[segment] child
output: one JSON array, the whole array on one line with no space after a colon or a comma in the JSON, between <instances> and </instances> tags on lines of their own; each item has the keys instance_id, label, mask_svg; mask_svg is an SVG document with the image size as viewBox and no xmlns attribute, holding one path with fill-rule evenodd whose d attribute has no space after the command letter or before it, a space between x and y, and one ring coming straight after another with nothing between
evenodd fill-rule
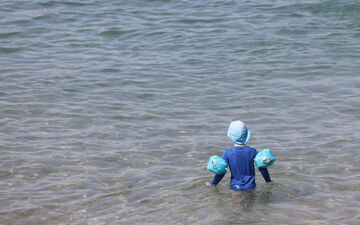
<instances>
[{"instance_id":1,"label":"child","mask_svg":"<svg viewBox=\"0 0 360 225\"><path fill-rule=\"evenodd\" d=\"M222 158L228 163L231 174L230 185L230 189L235 191L255 189L256 185L255 180L254 159L257 153L256 149L250 147L244 144L250 139L250 132L242 121L235 121L230 124L228 130L227 135L234 143L233 147L229 149L224 151ZM225 174L216 174L211 182L212 183L206 182L206 186L216 186L221 180ZM271 179L267 169L265 168L258 168L266 182L271 182Z\"/></svg>"}]
</instances>

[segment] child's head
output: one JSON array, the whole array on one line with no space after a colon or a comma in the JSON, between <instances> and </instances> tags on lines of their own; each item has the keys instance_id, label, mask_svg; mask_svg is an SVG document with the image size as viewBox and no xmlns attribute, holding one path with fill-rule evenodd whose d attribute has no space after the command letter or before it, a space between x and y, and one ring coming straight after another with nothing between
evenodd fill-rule
<instances>
[{"instance_id":1,"label":"child's head","mask_svg":"<svg viewBox=\"0 0 360 225\"><path fill-rule=\"evenodd\" d=\"M244 122L240 121L232 121L228 129L227 135L234 143L239 144L245 144L250 138L250 131L246 126Z\"/></svg>"}]
</instances>

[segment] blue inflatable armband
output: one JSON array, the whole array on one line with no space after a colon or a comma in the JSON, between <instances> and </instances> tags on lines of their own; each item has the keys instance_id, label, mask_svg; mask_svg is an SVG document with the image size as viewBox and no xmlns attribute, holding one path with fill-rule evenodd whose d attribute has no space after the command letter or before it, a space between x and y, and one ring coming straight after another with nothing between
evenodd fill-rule
<instances>
[{"instance_id":1,"label":"blue inflatable armband","mask_svg":"<svg viewBox=\"0 0 360 225\"><path fill-rule=\"evenodd\" d=\"M208 162L207 169L211 172L217 174L225 174L227 171L228 164L227 163L224 159L218 156L215 155L210 157Z\"/></svg>"},{"instance_id":2,"label":"blue inflatable armband","mask_svg":"<svg viewBox=\"0 0 360 225\"><path fill-rule=\"evenodd\" d=\"M264 149L258 153L254 159L255 163L258 168L266 168L270 166L276 161L276 157L273 156L270 149Z\"/></svg>"}]
</instances>

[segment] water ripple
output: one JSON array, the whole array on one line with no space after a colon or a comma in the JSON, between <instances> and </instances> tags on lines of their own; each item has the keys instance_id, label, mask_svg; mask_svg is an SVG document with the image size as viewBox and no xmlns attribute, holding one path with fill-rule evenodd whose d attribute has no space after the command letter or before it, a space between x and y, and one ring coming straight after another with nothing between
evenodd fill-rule
<instances>
[{"instance_id":1,"label":"water ripple","mask_svg":"<svg viewBox=\"0 0 360 225\"><path fill-rule=\"evenodd\" d=\"M38 0L34 1L1 1L0 6L0 87L0 155L2 159L0 167L0 224L9 224L264 224L263 215L266 214L266 223L297 224L301 221L307 224L355 224L359 220L360 194L358 176L360 159L353 151L358 149L359 117L359 30L360 6L357 1L321 0L263 2L259 1L200 1L180 0L94 1L61 1ZM258 177L256 194L251 197L237 197L229 191L227 177L215 189L209 189L202 184L212 176L204 169L208 156L220 153L231 145L226 136L227 125L235 118L246 121L253 134L250 144L258 149L271 148L278 158L277 163L269 170L275 183L267 185Z\"/></svg>"}]
</instances>

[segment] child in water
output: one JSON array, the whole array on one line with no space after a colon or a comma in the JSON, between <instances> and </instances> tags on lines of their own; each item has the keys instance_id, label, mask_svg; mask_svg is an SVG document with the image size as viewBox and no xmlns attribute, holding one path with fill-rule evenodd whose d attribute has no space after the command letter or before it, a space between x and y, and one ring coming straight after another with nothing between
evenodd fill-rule
<instances>
[{"instance_id":1,"label":"child in water","mask_svg":"<svg viewBox=\"0 0 360 225\"><path fill-rule=\"evenodd\" d=\"M230 124L228 130L227 135L234 143L233 147L229 149L224 151L222 158L228 163L231 174L230 183L230 189L235 191L244 190L248 190L255 189L256 185L255 178L254 159L257 154L256 149L245 145L250 138L250 132L247 128L244 122L240 121L235 121ZM211 182L204 183L208 186L215 186L221 181L225 174L216 174ZM267 168L258 168L266 182L272 182Z\"/></svg>"}]
</instances>

